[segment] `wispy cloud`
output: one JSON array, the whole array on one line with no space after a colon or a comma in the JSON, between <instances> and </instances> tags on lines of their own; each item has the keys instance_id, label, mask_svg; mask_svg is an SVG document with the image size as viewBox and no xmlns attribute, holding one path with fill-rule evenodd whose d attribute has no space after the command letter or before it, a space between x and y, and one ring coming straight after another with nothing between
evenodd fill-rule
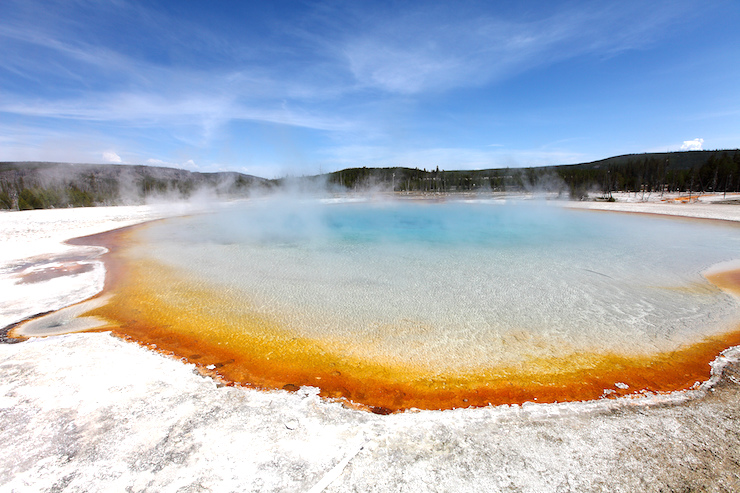
<instances>
[{"instance_id":1,"label":"wispy cloud","mask_svg":"<svg viewBox=\"0 0 740 493\"><path fill-rule=\"evenodd\" d=\"M0 48L7 47L2 57L4 71L13 73L16 79L37 84L36 90L29 94L28 84L6 85L0 100L0 111L23 116L94 121L130 122L142 125L158 125L199 124L205 136L221 124L233 120L245 120L331 131L339 131L348 125L339 115L314 110L309 103L332 91L324 86L296 83L289 73L274 70L270 64L251 64L243 61L251 57L243 53L256 51L241 39L231 40L192 22L164 16L157 11L123 1L113 5L100 5L101 14L118 16L135 23L156 42L144 53L130 47L125 51L118 48L116 43L100 43L93 35L80 35L101 28L94 23L84 27L61 9L38 9L45 22L35 22L27 9L20 9L12 19L0 20ZM161 50L169 52L164 61L150 54ZM183 45L191 48L189 53L170 53L184 50ZM101 15L102 27L111 20ZM271 51L267 45L261 44L262 53ZM188 32L186 36L168 34Z\"/></svg>"},{"instance_id":2,"label":"wispy cloud","mask_svg":"<svg viewBox=\"0 0 740 493\"><path fill-rule=\"evenodd\" d=\"M476 15L468 10L460 13L451 5L447 8L404 12L395 17L376 19L370 29L348 39L342 50L349 66L361 86L378 88L393 93L413 94L425 91L438 91L459 87L478 86L510 77L525 70L586 54L609 56L621 51L644 47L674 23L681 20L687 5L676 4L670 9L657 9L651 6L629 2L614 6L608 5L577 4L566 10L546 15L536 15L524 20L511 19L488 14Z\"/></svg>"},{"instance_id":3,"label":"wispy cloud","mask_svg":"<svg viewBox=\"0 0 740 493\"><path fill-rule=\"evenodd\" d=\"M76 150L59 145L61 155L87 160L107 159L102 153L111 150L125 162L146 162L149 158L184 167L190 158L206 169L219 159L221 149L240 139L261 150L238 147L261 161L249 162L250 170L290 166L290 162L327 167L363 164L480 168L575 162L583 156L543 143L581 133L576 131L530 139L496 131L506 125L519 125L519 134L557 125L558 113L534 111L537 121L513 117L491 114L476 107L473 97L459 97L469 88L486 92L530 71L539 73L566 60L601 61L632 50L644 50L671 35L682 22L688 23L696 0L594 3L581 0L542 3L536 12L529 6L502 7L479 1L357 4L306 1L279 12L248 2L204 7L187 4L170 11L154 4L125 0L102 2L50 0L4 0L0 22L0 114L5 121L19 122L0 129L1 155L48 156L52 147L65 141L78 143ZM443 113L453 115L448 122L475 121L492 129L461 137L459 129L448 133L443 123L423 121ZM280 142L263 138L275 134L290 135Z\"/></svg>"},{"instance_id":4,"label":"wispy cloud","mask_svg":"<svg viewBox=\"0 0 740 493\"><path fill-rule=\"evenodd\" d=\"M329 37L308 45L302 52L275 62L268 55L281 49L262 42L257 52L251 39L229 39L190 21L165 16L153 9L121 2L104 7L108 16L118 15L154 31L145 31L153 53L166 50L164 60L132 48L124 53L113 43L102 45L94 36L80 36L83 27L58 11L45 11L46 22L41 25L31 24L27 14L14 23L0 22L0 37L49 51L49 56L29 58L23 50L9 51L2 58L7 69L25 73L29 77L53 74L66 80L62 84L85 92L83 104L74 98L74 91L36 96L35 101L58 109L60 118L129 119L140 117L146 122L155 116L184 111L186 115L200 114L204 122L222 118L237 118L336 131L336 116L320 116L318 102L347 97L371 87L396 94L412 94L488 84L531 68L588 53L609 53L641 46L681 15L681 9L655 10L630 4L626 7L587 8L582 5L530 20L510 20L469 9L458 12L452 6L422 9L417 6L395 12L353 14L350 10L333 20L337 25L347 21L348 27L331 31ZM4 111L39 114L21 93L11 97L22 104L6 106ZM285 99L297 110L292 114L274 110ZM259 101L258 108L242 101ZM283 49L295 51L294 45Z\"/></svg>"},{"instance_id":5,"label":"wispy cloud","mask_svg":"<svg viewBox=\"0 0 740 493\"><path fill-rule=\"evenodd\" d=\"M340 118L312 113L308 111L276 104L263 108L250 106L237 100L235 96L230 97L205 94L185 95L177 98L169 97L161 93L120 93L114 94L91 96L81 99L54 101L38 100L17 100L11 97L0 99L0 112L25 116L93 121L127 122L139 125L202 125L204 129L217 123L233 120L245 120L266 122L315 129L336 131L350 129L351 123Z\"/></svg>"}]
</instances>

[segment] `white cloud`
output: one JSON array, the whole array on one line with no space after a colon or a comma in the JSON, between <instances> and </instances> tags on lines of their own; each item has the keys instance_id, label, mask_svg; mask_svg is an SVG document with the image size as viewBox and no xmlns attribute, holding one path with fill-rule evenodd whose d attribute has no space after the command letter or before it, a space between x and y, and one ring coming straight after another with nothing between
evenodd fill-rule
<instances>
[{"instance_id":1,"label":"white cloud","mask_svg":"<svg viewBox=\"0 0 740 493\"><path fill-rule=\"evenodd\" d=\"M693 151L702 150L702 145L705 139L699 138L687 141L684 141L680 149L683 151Z\"/></svg>"},{"instance_id":2,"label":"white cloud","mask_svg":"<svg viewBox=\"0 0 740 493\"><path fill-rule=\"evenodd\" d=\"M105 151L107 152L103 152L103 159L110 163L122 163L122 159L121 158L117 153L110 151Z\"/></svg>"},{"instance_id":3,"label":"white cloud","mask_svg":"<svg viewBox=\"0 0 740 493\"><path fill-rule=\"evenodd\" d=\"M264 103L252 106L235 101L233 97L223 97L219 95L201 94L181 97L142 92L112 94L105 98L99 96L73 100L18 102L10 98L0 99L0 112L10 113L27 116L88 121L134 122L140 125L199 125L206 130L211 129L226 121L235 120L264 122L304 128L334 131L348 130L354 127L353 122L331 115L327 116L298 108L294 110L278 107L269 103Z\"/></svg>"}]
</instances>

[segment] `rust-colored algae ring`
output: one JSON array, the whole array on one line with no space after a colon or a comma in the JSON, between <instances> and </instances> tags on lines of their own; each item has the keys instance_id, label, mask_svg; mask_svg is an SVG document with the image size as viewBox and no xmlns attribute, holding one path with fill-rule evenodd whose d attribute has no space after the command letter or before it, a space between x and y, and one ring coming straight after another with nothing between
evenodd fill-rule
<instances>
[{"instance_id":1,"label":"rust-colored algae ring","mask_svg":"<svg viewBox=\"0 0 740 493\"><path fill-rule=\"evenodd\" d=\"M332 353L316 341L297 338L274 321L258 314L234 319L216 309L228 295L185 283L165 267L151 263L126 263L123 246L137 242L131 228L79 239L75 242L108 247L110 252L104 256L107 272L105 292L112 297L107 304L88 313L108 321L109 325L98 330L111 330L119 336L196 364L198 368L227 382L256 388L296 390L302 386L318 387L323 397L344 399L352 405L383 414L410 409L444 409L530 402L556 402L589 400L604 397L604 389L611 389L610 398L638 391L665 392L686 389L709 378L710 362L725 348L740 344L740 330L726 333L665 353L636 357L600 353L571 355L563 361L533 361L514 367L480 368L462 375L446 374L426 375L403 365L381 365ZM740 270L713 275L710 280L724 289L740 291ZM169 292L169 304L161 304L163 292ZM241 325L239 334L232 330L233 322ZM209 337L200 335L204 327L208 327Z\"/></svg>"}]
</instances>

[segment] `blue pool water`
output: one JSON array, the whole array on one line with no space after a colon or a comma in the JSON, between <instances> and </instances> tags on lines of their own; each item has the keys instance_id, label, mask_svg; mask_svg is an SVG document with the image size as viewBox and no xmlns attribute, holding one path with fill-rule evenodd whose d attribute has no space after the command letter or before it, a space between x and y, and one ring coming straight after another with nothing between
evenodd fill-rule
<instances>
[{"instance_id":1,"label":"blue pool water","mask_svg":"<svg viewBox=\"0 0 740 493\"><path fill-rule=\"evenodd\" d=\"M737 300L709 284L700 273L715 264L740 258L740 229L719 224L633 215L568 210L548 203L372 201L256 200L217 213L169 220L153 225L140 233L147 242L136 254L174 268L184 278L229 293L303 337L342 340L357 356L403 361L430 368L459 369L487 364L514 364L541 357L559 357L583 351L642 354L673 349L735 326L740 317Z\"/></svg>"}]
</instances>

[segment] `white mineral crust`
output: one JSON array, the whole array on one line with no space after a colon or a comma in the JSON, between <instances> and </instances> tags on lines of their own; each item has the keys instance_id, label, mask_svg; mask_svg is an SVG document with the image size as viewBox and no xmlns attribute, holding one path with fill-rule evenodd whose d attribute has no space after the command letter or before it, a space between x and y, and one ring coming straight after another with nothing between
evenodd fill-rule
<instances>
[{"instance_id":1,"label":"white mineral crust","mask_svg":"<svg viewBox=\"0 0 740 493\"><path fill-rule=\"evenodd\" d=\"M687 392L575 403L414 412L385 416L352 410L318 397L316 389L304 388L295 393L223 387L195 372L193 366L118 339L106 333L81 333L34 339L16 344L0 344L0 491L150 491L155 492L302 491L518 491L528 492L583 491L740 491L740 397L738 351L731 348L715 361L713 381ZM17 295L10 270L27 258L67 253L75 248L59 245L65 239L182 212L177 210L123 207L0 213L0 294L0 318L5 324L83 299L101 288L100 270L59 278ZM739 220L738 206L697 204L693 216ZM600 208L639 209L646 204L599 204ZM655 204L665 210L690 211L679 204Z\"/></svg>"}]
</instances>

